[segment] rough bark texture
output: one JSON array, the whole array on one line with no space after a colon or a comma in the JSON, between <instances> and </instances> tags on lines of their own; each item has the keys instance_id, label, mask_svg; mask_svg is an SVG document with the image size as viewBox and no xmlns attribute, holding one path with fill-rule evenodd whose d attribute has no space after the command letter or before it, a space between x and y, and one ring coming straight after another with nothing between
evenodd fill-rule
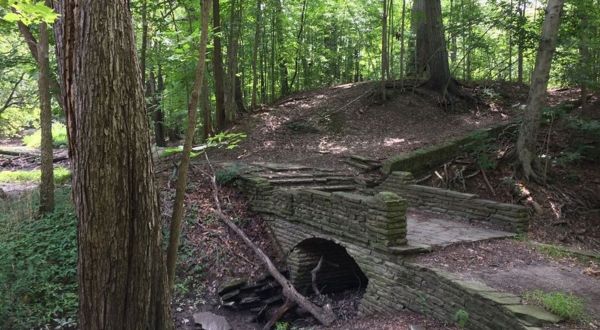
<instances>
[{"instance_id":1,"label":"rough bark texture","mask_svg":"<svg viewBox=\"0 0 600 330\"><path fill-rule=\"evenodd\" d=\"M56 3L60 19L55 28L57 49L69 137L69 146L71 157L73 198L79 222L78 231L79 328L88 330L103 329L173 329L164 274L164 260L160 243L160 213L154 179L147 117L140 70L136 54L131 17L127 0L94 1L90 0L63 0Z\"/></svg>"},{"instance_id":2,"label":"rough bark texture","mask_svg":"<svg viewBox=\"0 0 600 330\"><path fill-rule=\"evenodd\" d=\"M425 33L425 62L428 70L429 76L425 86L428 88L438 92L445 96L449 93L458 93L456 83L451 76L449 68L448 57L444 35L442 21L441 5L440 0L430 0L424 1L425 17L425 28L420 32ZM419 41L422 38L418 37Z\"/></svg>"},{"instance_id":3,"label":"rough bark texture","mask_svg":"<svg viewBox=\"0 0 600 330\"><path fill-rule=\"evenodd\" d=\"M537 135L540 123L541 110L545 102L552 59L555 50L562 9L564 4L564 0L549 0L546 11L546 16L542 28L542 34L538 51L527 103L527 107L524 114L517 143L517 151L520 166L526 179L539 179L539 175L535 173L534 169L537 158Z\"/></svg>"},{"instance_id":4,"label":"rough bark texture","mask_svg":"<svg viewBox=\"0 0 600 330\"><path fill-rule=\"evenodd\" d=\"M202 0L201 37L199 49L198 63L196 68L195 81L189 103L188 112L188 122L182 156L178 172L178 176L176 188L176 193L170 227L169 244L167 254L167 263L169 288L173 288L174 284L177 255L181 230L181 225L184 213L184 201L187 184L187 176L189 167L191 150L195 133L197 112L201 88L204 80L206 55L208 35L208 23L211 4L211 0Z\"/></svg>"},{"instance_id":5,"label":"rough bark texture","mask_svg":"<svg viewBox=\"0 0 600 330\"><path fill-rule=\"evenodd\" d=\"M42 214L53 211L54 207L54 187L53 164L52 118L51 99L49 88L49 78L50 74L49 61L49 51L48 32L46 23L40 23L39 42L37 49L38 53L38 66L39 70L38 87L40 103L41 148L41 173L40 196L40 203L39 212Z\"/></svg>"}]
</instances>

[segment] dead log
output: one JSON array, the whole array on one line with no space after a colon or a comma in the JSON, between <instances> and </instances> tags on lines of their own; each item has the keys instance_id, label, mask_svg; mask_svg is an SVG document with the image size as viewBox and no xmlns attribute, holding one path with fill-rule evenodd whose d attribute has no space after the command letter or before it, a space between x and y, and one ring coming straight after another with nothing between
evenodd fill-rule
<instances>
[{"instance_id":1,"label":"dead log","mask_svg":"<svg viewBox=\"0 0 600 330\"><path fill-rule=\"evenodd\" d=\"M284 296L293 302L297 304L309 312L323 325L328 326L334 322L336 317L329 305L319 307L298 292L294 287L280 272L268 256L253 242L246 235L238 226L234 224L228 216L223 213L218 195L218 188L213 168L206 154L205 155L209 166L211 170L211 179L213 198L216 206L215 215L222 221L242 239L255 253L264 264L269 272L277 282L281 285Z\"/></svg>"}]
</instances>

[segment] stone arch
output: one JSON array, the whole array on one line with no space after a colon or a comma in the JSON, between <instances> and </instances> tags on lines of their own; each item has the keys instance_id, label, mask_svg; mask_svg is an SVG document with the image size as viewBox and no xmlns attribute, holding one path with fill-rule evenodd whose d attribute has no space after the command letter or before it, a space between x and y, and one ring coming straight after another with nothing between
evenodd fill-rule
<instances>
[{"instance_id":1,"label":"stone arch","mask_svg":"<svg viewBox=\"0 0 600 330\"><path fill-rule=\"evenodd\" d=\"M348 289L356 289L363 290L367 288L369 280L365 273L359 264L361 259L352 256L350 252L343 244L333 240L316 237L311 237L303 240L293 247L288 256L288 265L290 272L290 280L297 290L303 293L312 292L312 276L311 272L317 265L321 257L323 257L323 263L317 275L317 286L322 293L326 293L337 292Z\"/></svg>"}]
</instances>

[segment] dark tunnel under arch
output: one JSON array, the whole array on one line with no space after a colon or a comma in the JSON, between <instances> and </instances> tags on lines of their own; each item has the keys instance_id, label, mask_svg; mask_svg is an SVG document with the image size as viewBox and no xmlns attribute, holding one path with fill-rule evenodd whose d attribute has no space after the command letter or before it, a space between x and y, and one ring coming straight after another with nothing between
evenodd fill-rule
<instances>
[{"instance_id":1,"label":"dark tunnel under arch","mask_svg":"<svg viewBox=\"0 0 600 330\"><path fill-rule=\"evenodd\" d=\"M324 294L353 289L358 291L366 289L368 283L368 279L355 260L350 256L345 247L331 240L316 238L306 239L295 246L290 253L288 257L288 265L290 272L290 280L297 290L303 293L313 293L312 284L312 276L311 272L317 265L321 257L323 257L322 265L317 274L317 279L316 283L319 290Z\"/></svg>"}]
</instances>

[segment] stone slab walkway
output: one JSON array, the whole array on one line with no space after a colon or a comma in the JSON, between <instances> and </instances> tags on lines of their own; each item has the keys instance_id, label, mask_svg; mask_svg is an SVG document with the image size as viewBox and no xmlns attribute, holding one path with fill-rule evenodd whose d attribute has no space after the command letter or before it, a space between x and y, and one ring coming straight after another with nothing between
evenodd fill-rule
<instances>
[{"instance_id":1,"label":"stone slab walkway","mask_svg":"<svg viewBox=\"0 0 600 330\"><path fill-rule=\"evenodd\" d=\"M408 244L414 246L421 246L426 245L435 248L443 247L458 243L467 242L471 242L516 236L516 234L498 230L483 228L463 221L446 218L442 215L433 214L413 209L407 210L407 234Z\"/></svg>"}]
</instances>

